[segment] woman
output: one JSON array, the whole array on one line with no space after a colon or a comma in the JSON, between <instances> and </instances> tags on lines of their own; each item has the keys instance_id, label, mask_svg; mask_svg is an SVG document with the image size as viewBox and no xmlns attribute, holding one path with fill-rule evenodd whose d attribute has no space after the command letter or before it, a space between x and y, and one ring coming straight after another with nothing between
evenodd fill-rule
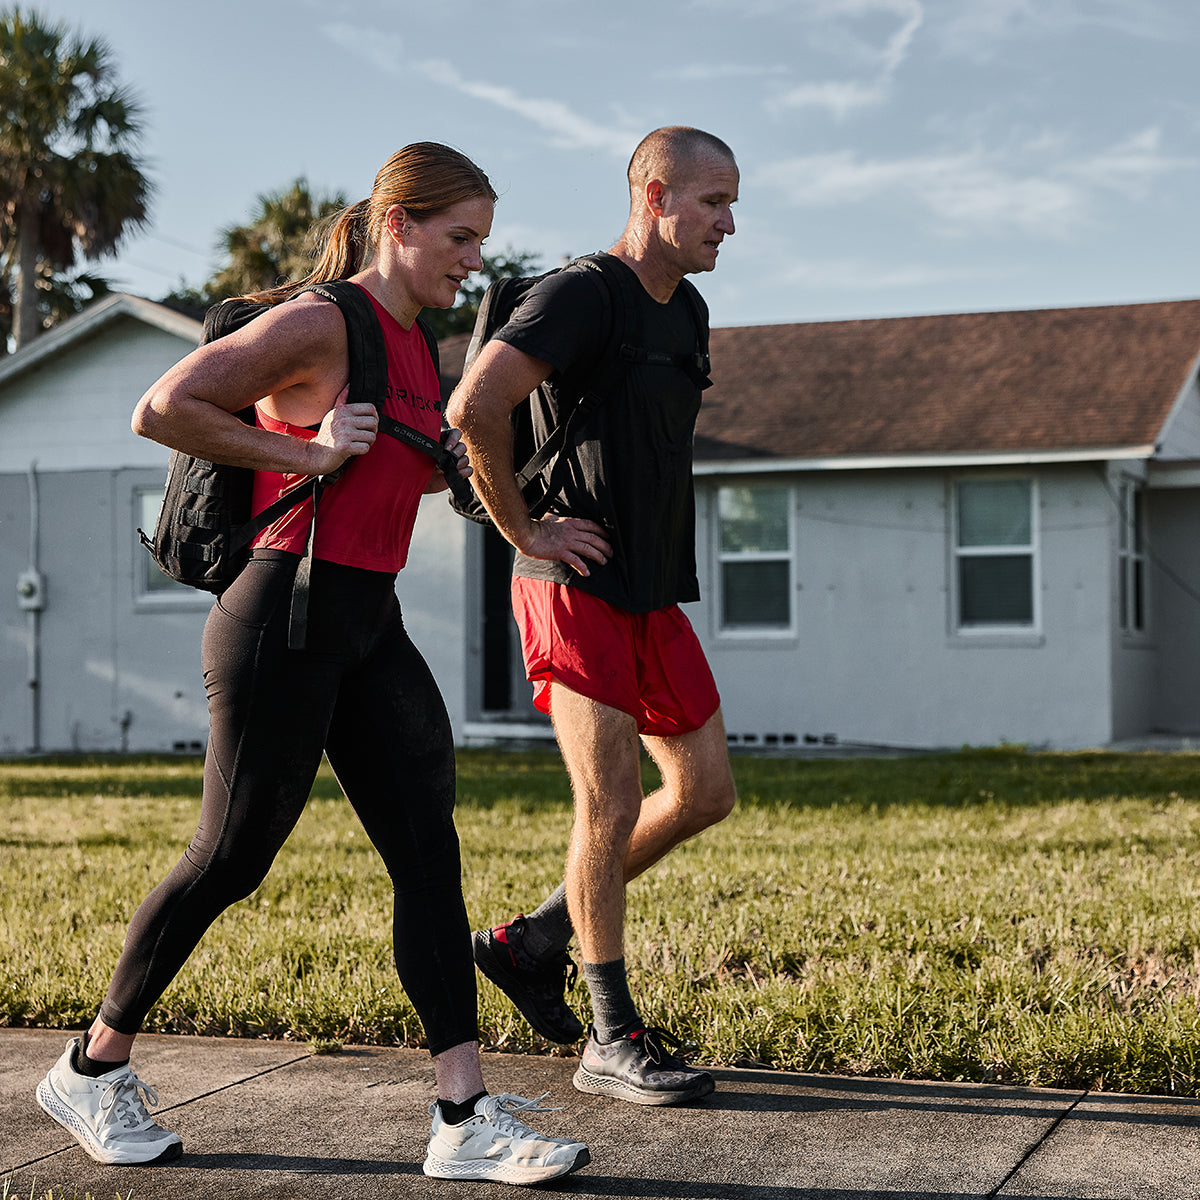
<instances>
[{"instance_id":1,"label":"woman","mask_svg":"<svg viewBox=\"0 0 1200 1200\"><path fill-rule=\"evenodd\" d=\"M368 293L384 334L390 379L384 413L437 438L439 381L416 318L422 306L449 307L470 271L479 269L496 197L483 171L457 151L430 142L400 149L378 172L371 197L339 213L311 277L250 297L277 305L236 332L195 350L154 384L134 410L134 432L201 458L254 468L256 513L301 477L328 474L351 459L343 478L325 492L316 524L305 649L288 649L287 630L293 577L308 540L312 504L296 507L256 539L251 560L209 613L201 650L211 722L199 829L180 861L137 910L101 1010L87 1034L72 1042L37 1090L39 1104L102 1163L159 1162L181 1154L181 1139L152 1122L143 1102L157 1099L127 1064L142 1021L218 914L257 888L303 810L323 752L394 881L393 941L398 974L424 1026L439 1088L425 1172L439 1177L527 1183L564 1174L589 1161L586 1146L536 1135L514 1115L535 1105L519 1097L486 1094L479 1063L475 980L453 811L454 757L449 718L431 673L404 630L393 582L405 559L420 496L445 486L429 457L391 437L378 437L375 405L347 402L348 356L344 318L336 305L301 289L312 283L347 277ZM257 400L257 426L248 426L234 414ZM456 431L449 436L463 476L470 472Z\"/></svg>"}]
</instances>

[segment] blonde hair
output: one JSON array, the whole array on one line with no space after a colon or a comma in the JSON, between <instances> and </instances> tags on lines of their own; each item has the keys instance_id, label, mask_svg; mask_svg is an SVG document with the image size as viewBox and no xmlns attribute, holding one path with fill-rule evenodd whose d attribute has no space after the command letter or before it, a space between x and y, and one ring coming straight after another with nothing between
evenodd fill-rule
<instances>
[{"instance_id":1,"label":"blonde hair","mask_svg":"<svg viewBox=\"0 0 1200 1200\"><path fill-rule=\"evenodd\" d=\"M280 303L311 284L350 277L362 269L374 255L380 243L387 211L395 204L403 207L408 217L418 222L436 215L465 200L485 197L494 203L498 197L484 172L464 154L450 147L434 142L417 142L404 147L386 161L376 175L370 196L333 214L315 227L318 256L312 272L302 279L246 295L246 299L270 303Z\"/></svg>"}]
</instances>

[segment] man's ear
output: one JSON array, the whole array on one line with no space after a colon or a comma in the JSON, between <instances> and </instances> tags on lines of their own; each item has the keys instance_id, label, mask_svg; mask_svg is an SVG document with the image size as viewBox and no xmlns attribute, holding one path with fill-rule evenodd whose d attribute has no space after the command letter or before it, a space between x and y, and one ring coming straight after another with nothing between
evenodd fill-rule
<instances>
[{"instance_id":1,"label":"man's ear","mask_svg":"<svg viewBox=\"0 0 1200 1200\"><path fill-rule=\"evenodd\" d=\"M665 199L665 185L659 179L652 179L646 184L645 193L647 206L655 217L662 217Z\"/></svg>"}]
</instances>

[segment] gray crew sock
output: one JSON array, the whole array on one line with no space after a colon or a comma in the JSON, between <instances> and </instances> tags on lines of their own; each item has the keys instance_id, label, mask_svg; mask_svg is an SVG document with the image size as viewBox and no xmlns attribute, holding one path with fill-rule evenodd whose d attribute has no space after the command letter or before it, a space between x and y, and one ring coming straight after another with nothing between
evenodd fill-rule
<instances>
[{"instance_id":1,"label":"gray crew sock","mask_svg":"<svg viewBox=\"0 0 1200 1200\"><path fill-rule=\"evenodd\" d=\"M531 956L537 959L555 958L567 949L574 932L569 915L564 884L560 884L533 913L526 915L524 947Z\"/></svg>"},{"instance_id":2,"label":"gray crew sock","mask_svg":"<svg viewBox=\"0 0 1200 1200\"><path fill-rule=\"evenodd\" d=\"M643 1022L629 991L624 957L617 960L603 963L582 963L582 972L589 988L593 1011L593 1023L597 1040L605 1043L613 1041L643 1026Z\"/></svg>"}]
</instances>

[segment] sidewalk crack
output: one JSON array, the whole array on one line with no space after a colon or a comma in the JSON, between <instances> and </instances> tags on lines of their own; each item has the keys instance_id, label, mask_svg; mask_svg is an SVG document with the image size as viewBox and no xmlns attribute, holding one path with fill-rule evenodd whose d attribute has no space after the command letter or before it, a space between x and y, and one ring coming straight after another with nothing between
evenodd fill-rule
<instances>
[{"instance_id":1,"label":"sidewalk crack","mask_svg":"<svg viewBox=\"0 0 1200 1200\"><path fill-rule=\"evenodd\" d=\"M212 1089L206 1092L157 1110L163 1114L186 1106L262 1077L266 1075L300 1062L307 1061L312 1055L307 1054L279 1063Z\"/></svg>"},{"instance_id":2,"label":"sidewalk crack","mask_svg":"<svg viewBox=\"0 0 1200 1200\"><path fill-rule=\"evenodd\" d=\"M1064 1110L1059 1114L1043 1133L1029 1147L1019 1160L996 1186L985 1195L984 1200L995 1200L998 1195L1041 1147L1045 1145L1060 1125L1091 1092L1085 1090Z\"/></svg>"}]
</instances>

